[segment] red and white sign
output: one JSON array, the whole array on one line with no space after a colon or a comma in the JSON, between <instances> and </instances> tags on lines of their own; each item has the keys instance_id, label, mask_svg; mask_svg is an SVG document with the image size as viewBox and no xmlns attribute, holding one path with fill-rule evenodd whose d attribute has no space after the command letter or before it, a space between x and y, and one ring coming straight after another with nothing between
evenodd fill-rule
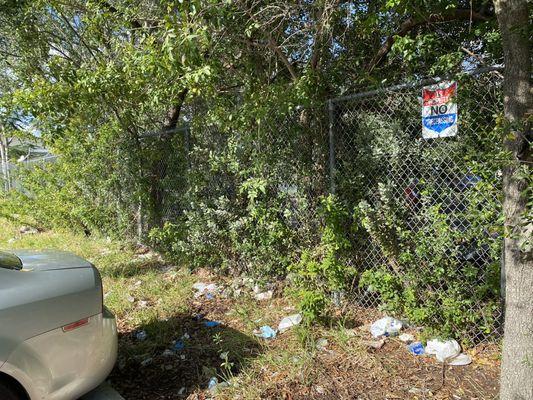
<instances>
[{"instance_id":1,"label":"red and white sign","mask_svg":"<svg viewBox=\"0 0 533 400\"><path fill-rule=\"evenodd\" d=\"M458 119L456 97L457 91L457 82L450 82L448 81L429 86L423 88L422 93L423 102L422 113L422 137L428 139L455 136L457 133L457 121Z\"/></svg>"}]
</instances>

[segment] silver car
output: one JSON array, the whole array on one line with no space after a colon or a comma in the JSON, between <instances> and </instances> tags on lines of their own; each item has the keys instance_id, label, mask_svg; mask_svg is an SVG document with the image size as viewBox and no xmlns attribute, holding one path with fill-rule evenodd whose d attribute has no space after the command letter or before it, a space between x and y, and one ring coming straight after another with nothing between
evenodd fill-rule
<instances>
[{"instance_id":1,"label":"silver car","mask_svg":"<svg viewBox=\"0 0 533 400\"><path fill-rule=\"evenodd\" d=\"M97 387L107 377L114 365L117 355L117 333L115 317L103 306L103 295L102 282L98 271L91 263L70 253L54 251L38 252L16 251L12 253L0 252L0 400L73 400Z\"/></svg>"}]
</instances>

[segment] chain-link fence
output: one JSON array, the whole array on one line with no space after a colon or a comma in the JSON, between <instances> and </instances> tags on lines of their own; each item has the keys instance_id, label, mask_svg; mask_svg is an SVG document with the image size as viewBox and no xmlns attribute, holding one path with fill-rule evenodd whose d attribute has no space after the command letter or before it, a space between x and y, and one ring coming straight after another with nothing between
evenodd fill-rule
<instances>
[{"instance_id":1,"label":"chain-link fence","mask_svg":"<svg viewBox=\"0 0 533 400\"><path fill-rule=\"evenodd\" d=\"M499 291L499 265L501 237L500 164L497 160L501 145L496 130L496 119L502 108L500 90L501 75L495 68L456 77L458 89L456 101L459 107L458 132L455 137L422 139L422 86L437 82L431 81L416 85L404 85L348 96L330 101L330 123L332 190L353 210L358 228L352 238L352 250L343 255L346 264L354 267L361 274L353 293L357 303L364 306L379 307L422 325L436 326L475 341L482 341L500 335L502 318Z\"/></svg>"},{"instance_id":2,"label":"chain-link fence","mask_svg":"<svg viewBox=\"0 0 533 400\"><path fill-rule=\"evenodd\" d=\"M282 274L303 248L308 248L314 245L319 234L320 221L317 215L317 199L327 191L327 144L324 140L323 132L327 132L327 121L323 112L307 108L300 108L289 112L269 115L257 120L224 130L215 124L205 124L205 116L197 114L192 124L191 137L190 169L188 176L187 206L185 212L186 237L183 241L184 252L191 252L194 259L200 263L265 275L272 274Z\"/></svg>"},{"instance_id":3,"label":"chain-link fence","mask_svg":"<svg viewBox=\"0 0 533 400\"><path fill-rule=\"evenodd\" d=\"M351 247L338 253L340 261L355 271L352 290L346 297L360 306L376 308L407 319L417 325L432 327L475 342L495 339L501 334L500 273L501 231L500 140L496 120L503 107L500 91L501 75L497 67L452 77L457 82L458 130L457 136L432 139L422 139L422 88L439 80L396 86L330 100L327 108L300 108L285 113L277 112L242 126L223 130L204 115L195 115L190 127L176 135L170 152L153 164L148 186L159 188L144 208L151 211L150 223L145 222L145 232L171 221L176 229L170 239L174 249L187 254L194 263L266 275L286 273L287 266L299 262L302 252L318 246L324 222L318 212L321 197L333 192L353 217L346 222Z\"/></svg>"},{"instance_id":4,"label":"chain-link fence","mask_svg":"<svg viewBox=\"0 0 533 400\"><path fill-rule=\"evenodd\" d=\"M139 138L137 159L131 159L129 146L117 154L111 181L105 187L97 180L86 187L75 186L82 193L96 193L100 203L121 209L113 213L103 207L107 220L125 227L126 235L154 241L195 265L272 277L286 275L287 267L300 261L304 251L316 249L321 242L324 221L319 211L322 197L333 192L350 216L344 223L350 246L338 251L338 261L354 272L351 290L346 297L359 306L376 308L407 319L417 325L430 327L478 342L498 337L501 332L500 275L501 230L500 143L497 118L503 108L500 90L501 76L497 67L457 76L458 132L456 136L431 139L422 139L422 87L435 81L391 87L330 100L327 107L305 107L268 113L237 123L220 122L220 115L210 119L209 108L196 112L190 124L169 132L148 133ZM81 210L92 217L95 207Z\"/></svg>"},{"instance_id":5,"label":"chain-link fence","mask_svg":"<svg viewBox=\"0 0 533 400\"><path fill-rule=\"evenodd\" d=\"M42 166L56 161L58 157L48 154L40 157L25 159L20 161L6 162L2 163L2 167L0 170L0 193L2 192L6 193L12 190L24 191L23 185L21 183L21 177L23 177L26 171L30 170L36 166Z\"/></svg>"}]
</instances>

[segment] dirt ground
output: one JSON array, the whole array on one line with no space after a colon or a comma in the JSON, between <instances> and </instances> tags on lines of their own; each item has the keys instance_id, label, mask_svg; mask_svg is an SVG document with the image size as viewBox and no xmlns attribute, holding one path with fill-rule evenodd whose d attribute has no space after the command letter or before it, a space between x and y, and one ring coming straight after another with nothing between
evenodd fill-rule
<instances>
[{"instance_id":1,"label":"dirt ground","mask_svg":"<svg viewBox=\"0 0 533 400\"><path fill-rule=\"evenodd\" d=\"M296 328L271 340L260 339L254 336L252 327L262 325L261 318L250 324L252 316L266 316L265 321L294 311L282 296L266 302L257 302L251 295L236 299L217 295L210 299L191 299L186 308L188 312L178 314L153 326L142 326L147 332L170 331L178 338L186 333L189 337L183 340L184 348L174 354L163 354L168 343L155 344L147 355L140 353L138 340L126 325L120 324L120 338L121 358L111 377L112 384L127 400L156 399L384 399L496 399L499 387L499 351L497 346L479 346L467 350L475 362L467 366L443 366L432 356L413 356L406 349L406 345L396 338L388 338L382 348L374 349L367 344L372 339L367 327L376 315L376 311L362 309L348 310L341 323L333 323L330 327ZM207 385L211 376L228 383L228 387L208 390ZM217 327L205 327L205 321L221 321ZM327 345L316 348L317 339L327 340ZM220 355L228 351L229 358L226 366ZM211 281L221 284L220 278L211 277Z\"/></svg>"}]
</instances>

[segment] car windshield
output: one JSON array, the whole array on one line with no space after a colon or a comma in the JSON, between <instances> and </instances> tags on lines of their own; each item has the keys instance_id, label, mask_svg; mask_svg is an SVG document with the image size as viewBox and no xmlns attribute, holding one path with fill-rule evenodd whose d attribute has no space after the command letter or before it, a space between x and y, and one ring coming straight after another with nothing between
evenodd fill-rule
<instances>
[{"instance_id":1,"label":"car windshield","mask_svg":"<svg viewBox=\"0 0 533 400\"><path fill-rule=\"evenodd\" d=\"M20 259L15 255L10 253L0 251L0 268L16 270L18 270L22 269L22 263Z\"/></svg>"}]
</instances>

